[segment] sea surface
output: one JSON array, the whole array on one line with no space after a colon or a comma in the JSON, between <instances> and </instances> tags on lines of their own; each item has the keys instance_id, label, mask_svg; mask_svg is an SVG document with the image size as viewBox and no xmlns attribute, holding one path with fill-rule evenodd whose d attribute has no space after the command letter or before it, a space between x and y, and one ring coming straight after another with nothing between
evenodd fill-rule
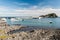
<instances>
[{"instance_id":1,"label":"sea surface","mask_svg":"<svg viewBox=\"0 0 60 40\"><path fill-rule=\"evenodd\" d=\"M17 21L12 21L14 22L10 21L9 20L8 18L7 23L8 24L13 25L17 24L25 26L28 26L39 27L52 28L60 28L60 18L43 18L39 19L25 19Z\"/></svg>"}]
</instances>

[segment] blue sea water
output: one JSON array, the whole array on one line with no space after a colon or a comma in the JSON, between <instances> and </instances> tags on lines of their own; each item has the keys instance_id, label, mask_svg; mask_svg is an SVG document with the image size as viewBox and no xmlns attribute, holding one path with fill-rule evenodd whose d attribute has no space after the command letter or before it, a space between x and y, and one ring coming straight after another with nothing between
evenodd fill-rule
<instances>
[{"instance_id":1,"label":"blue sea water","mask_svg":"<svg viewBox=\"0 0 60 40\"><path fill-rule=\"evenodd\" d=\"M36 26L37 28L37 26L41 27L45 27L48 28L46 27L55 28L60 28L60 18L42 18L40 19L25 19L21 21L22 20L18 21L16 21L12 22L8 20L10 19L7 20L7 24L13 25L14 24L20 24L24 26ZM50 24L50 22L51 22L51 23Z\"/></svg>"}]
</instances>

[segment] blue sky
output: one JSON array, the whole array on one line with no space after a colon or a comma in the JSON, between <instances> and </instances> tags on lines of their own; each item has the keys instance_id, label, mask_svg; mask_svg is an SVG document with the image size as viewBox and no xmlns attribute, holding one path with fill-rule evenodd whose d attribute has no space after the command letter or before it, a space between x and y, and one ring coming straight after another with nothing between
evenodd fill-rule
<instances>
[{"instance_id":1,"label":"blue sky","mask_svg":"<svg viewBox=\"0 0 60 40\"><path fill-rule=\"evenodd\" d=\"M37 14L37 13L39 13L39 11L36 13L35 14L31 14L31 13L34 13L34 12L31 12L32 10L35 11L39 10L42 11L42 10L45 10L45 11L49 9L49 10L55 9L53 10L53 13L54 11L59 10L58 12L60 11L59 9L60 9L60 0L0 0L0 15L9 15L9 14L13 16L13 15L23 15L24 16L24 15L29 15L30 14L30 15L36 15L36 14L39 15L39 14ZM44 14L44 11L41 13ZM45 12L45 13L48 13L48 12ZM18 10L17 12L16 10ZM29 10L29 12L27 12ZM21 13L20 11L22 11ZM44 8L44 9L43 9ZM34 9L34 10L33 9ZM45 9L46 9L46 10ZM26 12L27 12L27 13Z\"/></svg>"},{"instance_id":2,"label":"blue sky","mask_svg":"<svg viewBox=\"0 0 60 40\"><path fill-rule=\"evenodd\" d=\"M35 6L33 5L41 7L50 6L54 8L60 8L60 0L0 0L0 6L3 6L15 8L23 7L28 8L26 7Z\"/></svg>"}]
</instances>

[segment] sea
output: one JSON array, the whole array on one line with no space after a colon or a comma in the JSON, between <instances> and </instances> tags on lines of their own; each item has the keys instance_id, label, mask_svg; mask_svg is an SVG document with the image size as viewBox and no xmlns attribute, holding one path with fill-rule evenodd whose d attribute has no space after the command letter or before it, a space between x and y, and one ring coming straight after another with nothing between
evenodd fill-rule
<instances>
[{"instance_id":1,"label":"sea","mask_svg":"<svg viewBox=\"0 0 60 40\"><path fill-rule=\"evenodd\" d=\"M60 28L60 17L56 18L47 18L35 19L24 19L17 21L9 21L9 19L7 20L7 24L12 25L17 25L15 24L19 25L31 27L39 27L43 28L41 27L46 28Z\"/></svg>"}]
</instances>

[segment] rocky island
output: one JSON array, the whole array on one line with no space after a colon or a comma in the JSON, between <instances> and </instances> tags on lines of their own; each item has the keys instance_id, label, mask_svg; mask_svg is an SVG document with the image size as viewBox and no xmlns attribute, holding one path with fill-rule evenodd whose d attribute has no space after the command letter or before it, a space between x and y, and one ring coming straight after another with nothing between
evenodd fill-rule
<instances>
[{"instance_id":1,"label":"rocky island","mask_svg":"<svg viewBox=\"0 0 60 40\"><path fill-rule=\"evenodd\" d=\"M58 17L55 13L49 13L51 14L42 15L38 17L47 18L57 18Z\"/></svg>"}]
</instances>

